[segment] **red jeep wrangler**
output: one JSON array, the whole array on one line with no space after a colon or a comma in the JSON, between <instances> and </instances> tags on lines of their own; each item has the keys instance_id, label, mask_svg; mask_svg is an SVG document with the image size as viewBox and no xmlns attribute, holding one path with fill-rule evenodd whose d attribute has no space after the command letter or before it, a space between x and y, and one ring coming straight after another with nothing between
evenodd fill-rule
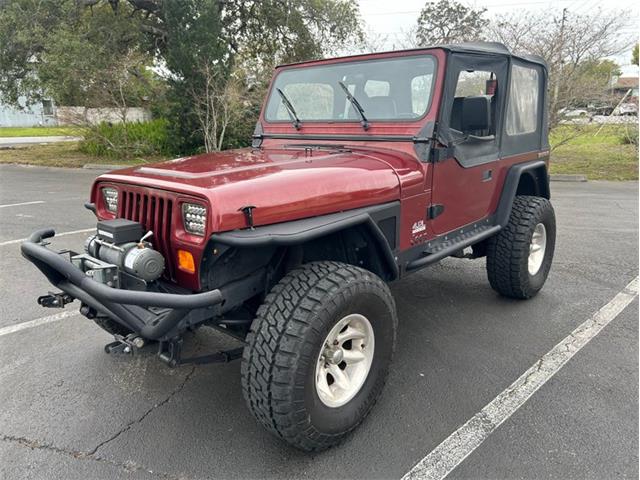
<instances>
[{"instance_id":1,"label":"red jeep wrangler","mask_svg":"<svg viewBox=\"0 0 640 480\"><path fill-rule=\"evenodd\" d=\"M448 257L485 258L490 285L502 295L525 300L540 291L550 270L555 245L555 215L549 200L547 114L546 110L547 70L541 58L512 55L502 44L486 43L445 46L306 62L277 68L249 148L183 158L157 164L133 167L102 175L95 181L87 207L98 216L97 232L86 240L83 254L47 249L45 239L55 236L52 228L36 232L21 246L22 252L61 292L38 298L43 307L61 307L77 298L81 313L115 336L107 351L132 352L149 344L157 345L159 357L171 366L242 358L242 388L249 409L270 432L303 450L319 450L337 443L363 420L380 394L393 356L397 324L395 304L387 283ZM205 324L242 340L244 347L189 359L181 356L182 334Z\"/></svg>"}]
</instances>

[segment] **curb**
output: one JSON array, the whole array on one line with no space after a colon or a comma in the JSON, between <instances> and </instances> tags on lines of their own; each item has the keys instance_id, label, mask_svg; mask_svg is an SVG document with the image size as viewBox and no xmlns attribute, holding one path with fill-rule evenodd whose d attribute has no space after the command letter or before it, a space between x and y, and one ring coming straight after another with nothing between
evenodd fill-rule
<instances>
[{"instance_id":1,"label":"curb","mask_svg":"<svg viewBox=\"0 0 640 480\"><path fill-rule=\"evenodd\" d=\"M587 178L585 175L567 174L551 174L550 177L550 181L561 182L587 182Z\"/></svg>"},{"instance_id":2,"label":"curb","mask_svg":"<svg viewBox=\"0 0 640 480\"><path fill-rule=\"evenodd\" d=\"M99 170L116 170L124 168L125 168L129 165L125 165L103 164L96 164L91 163L83 165L82 169Z\"/></svg>"}]
</instances>

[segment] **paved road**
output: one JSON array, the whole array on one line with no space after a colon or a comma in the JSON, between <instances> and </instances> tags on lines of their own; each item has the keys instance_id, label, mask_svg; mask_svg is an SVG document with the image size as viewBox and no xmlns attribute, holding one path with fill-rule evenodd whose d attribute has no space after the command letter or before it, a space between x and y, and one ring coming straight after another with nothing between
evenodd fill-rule
<instances>
[{"instance_id":1,"label":"paved road","mask_svg":"<svg viewBox=\"0 0 640 480\"><path fill-rule=\"evenodd\" d=\"M43 144L65 142L72 142L82 140L82 137L72 136L33 136L29 137L0 137L0 148L5 147L12 147L39 144Z\"/></svg>"},{"instance_id":2,"label":"paved road","mask_svg":"<svg viewBox=\"0 0 640 480\"><path fill-rule=\"evenodd\" d=\"M289 448L265 433L250 417L241 398L238 363L169 370L150 355L131 359L106 356L101 349L111 338L79 315L0 337L0 478L185 478L399 478L514 381L535 362L625 287L638 273L638 186L632 183L591 182L584 184L552 184L559 228L556 258L546 287L537 298L524 303L500 298L487 285L483 260L449 260L392 285L399 309L400 327L396 357L386 390L370 417L341 447L310 456ZM638 300L634 301L450 474L449 478L638 478ZM36 228L53 224L60 233L90 228L94 219L82 207L95 171L0 166L0 329L56 313L35 306L35 297L50 289L44 279L19 257L17 241ZM197 350L211 349L226 340L202 328L191 340ZM72 234L58 238L55 245L80 248L85 234Z\"/></svg>"}]
</instances>

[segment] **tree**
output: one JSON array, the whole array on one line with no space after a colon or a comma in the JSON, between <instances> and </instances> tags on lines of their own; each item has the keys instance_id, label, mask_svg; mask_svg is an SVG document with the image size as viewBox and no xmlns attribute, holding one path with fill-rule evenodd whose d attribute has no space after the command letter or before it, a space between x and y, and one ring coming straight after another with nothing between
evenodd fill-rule
<instances>
[{"instance_id":1,"label":"tree","mask_svg":"<svg viewBox=\"0 0 640 480\"><path fill-rule=\"evenodd\" d=\"M219 93L241 90L247 95L250 82L252 92L258 92L267 84L274 64L316 58L362 42L363 37L357 5L348 0L9 0L0 3L0 94L16 103L20 94L35 99L44 95L53 97L58 103L93 104L104 101L105 79L115 77L110 90L131 102L146 96L154 98L153 110L169 119L169 129L177 151L184 152L194 151L204 144L204 130L196 97L212 92L210 80L215 79L216 98L233 98ZM246 96L251 103L250 108L233 102L245 115L236 122L227 123L222 117L205 125L227 125L224 135L216 134L216 138L236 140L254 127L260 101L252 94ZM148 84L151 64L169 88L163 102L157 95L140 95L141 87ZM136 72L129 68L123 71L126 59L138 58ZM211 115L226 115L224 107L209 111ZM207 142L208 148L222 148L221 141ZM246 74L252 81L232 76L232 72ZM225 89L228 82L233 84L232 90Z\"/></svg>"},{"instance_id":2,"label":"tree","mask_svg":"<svg viewBox=\"0 0 640 480\"><path fill-rule=\"evenodd\" d=\"M418 19L417 38L422 46L463 42L481 40L485 38L485 29L489 22L484 17L486 9L475 9L466 6L454 0L440 0L434 3L430 1L424 6Z\"/></svg>"},{"instance_id":3,"label":"tree","mask_svg":"<svg viewBox=\"0 0 640 480\"><path fill-rule=\"evenodd\" d=\"M365 31L364 37L361 43L361 48L358 49L358 53L373 53L385 51L388 40L388 35L378 33L369 28L368 27ZM352 51L351 53L356 53Z\"/></svg>"},{"instance_id":4,"label":"tree","mask_svg":"<svg viewBox=\"0 0 640 480\"><path fill-rule=\"evenodd\" d=\"M411 49L420 47L420 42L417 36L418 27L417 23L406 28L401 28L400 31L396 37L396 47L400 49Z\"/></svg>"},{"instance_id":5,"label":"tree","mask_svg":"<svg viewBox=\"0 0 640 480\"><path fill-rule=\"evenodd\" d=\"M180 151L189 151L204 143L206 151L236 145L240 136L248 142L260 108L262 97L275 64L310 59L334 52L345 44L361 42L363 37L357 10L351 3L341 0L328 0L320 2L309 2L301 0L230 0L223 2L216 0L190 0L178 2L157 2L158 8L149 9L144 17L170 73L168 80L171 85L167 115L170 120L170 129L178 143L175 148ZM237 103L238 91L245 100ZM204 118L206 112L218 118ZM219 128L215 134L212 129Z\"/></svg>"},{"instance_id":6,"label":"tree","mask_svg":"<svg viewBox=\"0 0 640 480\"><path fill-rule=\"evenodd\" d=\"M58 104L91 107L116 107L140 105L152 94L152 78L146 68L152 64L152 56L140 47L142 38L135 20L130 17L114 16L110 8L104 5L98 5L91 9L77 9L73 1L50 1L21 0L9 2L0 11L0 92L6 100L17 104L19 96L26 97L28 102L39 100L44 96L55 99Z\"/></svg>"},{"instance_id":7,"label":"tree","mask_svg":"<svg viewBox=\"0 0 640 480\"><path fill-rule=\"evenodd\" d=\"M639 53L640 44L636 44L633 49L632 54L632 58L631 63L634 65L638 65L640 64Z\"/></svg>"},{"instance_id":8,"label":"tree","mask_svg":"<svg viewBox=\"0 0 640 480\"><path fill-rule=\"evenodd\" d=\"M563 120L560 112L564 109L601 98L607 87L607 82L603 78L609 79L617 69L616 65L603 59L625 51L632 43L631 37L620 35L619 31L627 24L629 16L621 12L606 13L602 11L580 15L563 10L562 15L552 11L514 15L503 15L496 18L489 26L491 36L506 45L512 52L534 54L543 57L548 65L550 89L549 115L551 128Z\"/></svg>"},{"instance_id":9,"label":"tree","mask_svg":"<svg viewBox=\"0 0 640 480\"><path fill-rule=\"evenodd\" d=\"M571 84L566 86L566 97L571 98L572 106L585 106L591 103L612 103L611 90L613 79L621 74L619 66L614 62L605 58L604 60L586 60L578 64L575 71L574 78Z\"/></svg>"},{"instance_id":10,"label":"tree","mask_svg":"<svg viewBox=\"0 0 640 480\"><path fill-rule=\"evenodd\" d=\"M228 79L221 81L218 77L222 74L220 70L210 65L204 65L201 70L201 74L204 81L203 88L195 89L191 91L193 99L194 112L199 122L199 129L203 136L205 151L209 152L222 150L225 140L225 135L230 124L234 121L241 121L243 114L251 103L246 103L243 94L245 89L242 80L237 75L233 75Z\"/></svg>"}]
</instances>

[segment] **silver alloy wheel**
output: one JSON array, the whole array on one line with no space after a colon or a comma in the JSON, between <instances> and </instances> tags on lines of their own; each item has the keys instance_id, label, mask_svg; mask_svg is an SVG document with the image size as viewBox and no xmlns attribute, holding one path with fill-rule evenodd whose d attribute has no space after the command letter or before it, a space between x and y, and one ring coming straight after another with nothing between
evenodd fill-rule
<instances>
[{"instance_id":1,"label":"silver alloy wheel","mask_svg":"<svg viewBox=\"0 0 640 480\"><path fill-rule=\"evenodd\" d=\"M528 270L530 275L536 275L541 267L544 259L546 248L547 238L546 229L543 223L538 223L535 227L531 240L528 261Z\"/></svg>"},{"instance_id":2,"label":"silver alloy wheel","mask_svg":"<svg viewBox=\"0 0 640 480\"><path fill-rule=\"evenodd\" d=\"M323 404L332 408L337 408L347 403L359 392L366 380L372 364L375 344L373 328L367 318L360 314L349 314L336 323L327 336L319 352L315 373L316 391Z\"/></svg>"}]
</instances>

